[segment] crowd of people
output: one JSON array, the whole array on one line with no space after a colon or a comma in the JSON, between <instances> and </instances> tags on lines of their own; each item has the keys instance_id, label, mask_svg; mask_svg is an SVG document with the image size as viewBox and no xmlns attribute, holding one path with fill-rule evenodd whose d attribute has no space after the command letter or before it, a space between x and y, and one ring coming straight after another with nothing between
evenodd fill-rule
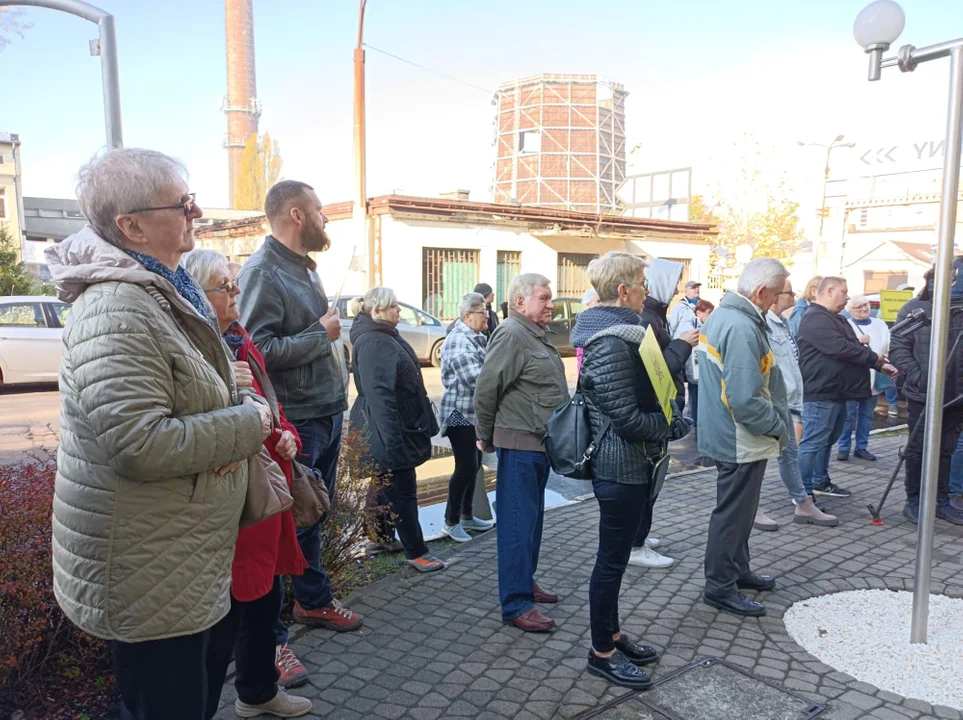
<instances>
[{"instance_id":1,"label":"crowd of people","mask_svg":"<svg viewBox=\"0 0 963 720\"><path fill-rule=\"evenodd\" d=\"M337 498L338 463L351 373L358 393L348 425L361 431L373 476L367 504L372 550L402 551L412 569L429 574L446 566L428 550L418 516L416 469L431 456L433 436L447 436L454 456L443 533L461 543L495 525L474 515L473 501L483 453L497 453L497 572L502 621L525 632L550 632L557 624L539 608L559 599L536 581L550 463L545 446L546 425L571 398L564 365L547 334L553 310L551 281L535 272L513 278L498 321L491 287L482 283L463 297L442 349L440 413L428 398L417 356L397 331L401 307L388 287L369 288L351 327L351 367L345 361L338 310L329 305L311 255L330 248L321 203L310 185L286 179L268 191L264 211L272 233L242 267L213 250L194 249L193 224L201 215L182 165L159 152L122 148L98 155L80 171L76 195L90 225L46 252L60 298L73 304L64 332L61 374L62 425L53 513L54 590L65 615L84 631L110 641L125 718L213 718L231 657L236 661L237 715L303 716L313 703L285 691L308 681L308 671L290 648L282 620L284 576L291 577L296 622L340 632L356 631L365 620L336 600L322 561L324 513ZM774 259L753 259L717 307L701 298L698 281L682 282L682 264L610 251L587 267L592 289L571 333L593 439L592 483L599 507L598 551L589 586L591 641L586 670L621 686L646 689L659 653L621 632L617 600L627 565L666 569L673 564L650 531L670 443L696 433L699 452L717 466L717 505L710 518L705 559L705 603L740 616L764 616L766 607L741 592L773 590L776 580L750 570L749 533L778 527L758 507L767 461L776 458L798 522L830 527L839 523L816 499L850 496L828 476L832 446L847 460L855 431L855 457L872 461L866 442L877 397L901 375L912 426L923 420L929 331L891 337L885 323L869 317L869 303L836 277L813 279L797 302L786 268ZM951 467L963 423L963 364L949 356L936 516L961 525L960 476ZM639 348L648 332L653 332L677 392L667 412L649 376ZM918 522L923 433L907 447L905 516ZM955 337L963 328L962 276L952 290L961 307L950 324ZM900 315L930 307L931 284ZM269 512L251 498L267 490L280 502Z\"/></svg>"}]
</instances>

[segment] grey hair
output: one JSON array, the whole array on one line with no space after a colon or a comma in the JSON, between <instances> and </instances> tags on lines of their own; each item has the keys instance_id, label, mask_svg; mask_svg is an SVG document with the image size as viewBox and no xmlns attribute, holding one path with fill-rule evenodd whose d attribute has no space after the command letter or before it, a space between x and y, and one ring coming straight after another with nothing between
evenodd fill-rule
<instances>
[{"instance_id":1,"label":"grey hair","mask_svg":"<svg viewBox=\"0 0 963 720\"><path fill-rule=\"evenodd\" d=\"M149 207L156 204L159 192L188 178L187 169L182 163L160 152L138 148L123 148L108 150L95 156L79 170L76 188L76 194L80 209L92 227L101 237L117 247L123 247L127 240L116 224L116 217L136 209Z\"/></svg>"},{"instance_id":2,"label":"grey hair","mask_svg":"<svg viewBox=\"0 0 963 720\"><path fill-rule=\"evenodd\" d=\"M537 273L524 273L516 276L512 281L509 287L507 295L507 299L509 307L514 307L516 298L520 297L526 299L533 294L535 287L540 286L549 287L551 281L546 277Z\"/></svg>"},{"instance_id":3,"label":"grey hair","mask_svg":"<svg viewBox=\"0 0 963 720\"><path fill-rule=\"evenodd\" d=\"M391 305L397 302L397 297L394 291L390 288L381 286L377 286L368 290L363 297L362 310L370 315L376 320L380 319L381 311L385 310Z\"/></svg>"},{"instance_id":4,"label":"grey hair","mask_svg":"<svg viewBox=\"0 0 963 720\"><path fill-rule=\"evenodd\" d=\"M461 318L466 314L470 312L476 312L486 308L486 304L485 297L479 293L475 292L469 292L462 297L459 309L459 317Z\"/></svg>"},{"instance_id":5,"label":"grey hair","mask_svg":"<svg viewBox=\"0 0 963 720\"><path fill-rule=\"evenodd\" d=\"M180 262L181 266L191 275L202 289L208 286L214 273L220 269L224 269L230 274L227 258L217 251L209 249L195 249L183 255Z\"/></svg>"},{"instance_id":6,"label":"grey hair","mask_svg":"<svg viewBox=\"0 0 963 720\"><path fill-rule=\"evenodd\" d=\"M758 288L764 287L770 290L781 290L790 273L781 262L773 258L755 258L746 264L738 279L737 286L737 292L747 298L752 298Z\"/></svg>"},{"instance_id":7,"label":"grey hair","mask_svg":"<svg viewBox=\"0 0 963 720\"><path fill-rule=\"evenodd\" d=\"M866 295L857 295L851 296L847 304L847 308L851 310L854 306L860 305L869 304L869 299Z\"/></svg>"},{"instance_id":8,"label":"grey hair","mask_svg":"<svg viewBox=\"0 0 963 720\"><path fill-rule=\"evenodd\" d=\"M588 266L587 271L589 279L598 294L600 302L607 303L617 300L619 296L618 289L620 285L631 286L636 280L637 275L645 270L646 264L643 258L624 252L611 251L602 256L591 261Z\"/></svg>"}]
</instances>

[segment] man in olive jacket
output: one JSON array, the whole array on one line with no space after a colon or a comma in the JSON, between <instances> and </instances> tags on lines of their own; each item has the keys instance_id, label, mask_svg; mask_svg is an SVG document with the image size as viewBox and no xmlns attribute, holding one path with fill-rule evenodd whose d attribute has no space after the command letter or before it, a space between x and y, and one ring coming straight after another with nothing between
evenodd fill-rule
<instances>
[{"instance_id":1,"label":"man in olive jacket","mask_svg":"<svg viewBox=\"0 0 963 720\"><path fill-rule=\"evenodd\" d=\"M509 289L509 317L497 327L489 342L485 361L477 381L474 399L478 445L482 451L498 453L496 497L498 512L497 536L499 591L503 621L528 632L544 632L553 629L555 622L538 611L534 603L557 603L557 596L542 590L534 580L540 548L544 510L544 495L550 469L544 446L545 425L555 409L569 400L569 392L562 360L545 335L552 311L550 281L541 274L528 273L516 276Z\"/></svg>"}]
</instances>

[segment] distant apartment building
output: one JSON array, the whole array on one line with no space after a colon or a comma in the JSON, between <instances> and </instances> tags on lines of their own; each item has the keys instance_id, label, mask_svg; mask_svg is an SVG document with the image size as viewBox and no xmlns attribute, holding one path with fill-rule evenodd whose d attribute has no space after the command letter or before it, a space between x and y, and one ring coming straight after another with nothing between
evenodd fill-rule
<instances>
[{"instance_id":1,"label":"distant apartment building","mask_svg":"<svg viewBox=\"0 0 963 720\"><path fill-rule=\"evenodd\" d=\"M5 225L13 239L17 252L22 254L22 182L20 164L20 142L18 134L4 132L0 132L0 225Z\"/></svg>"}]
</instances>

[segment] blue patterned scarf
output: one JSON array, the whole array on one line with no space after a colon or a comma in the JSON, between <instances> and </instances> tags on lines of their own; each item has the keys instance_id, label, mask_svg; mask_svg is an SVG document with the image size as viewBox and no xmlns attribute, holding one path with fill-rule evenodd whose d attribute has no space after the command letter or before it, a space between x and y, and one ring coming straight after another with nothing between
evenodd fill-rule
<instances>
[{"instance_id":1,"label":"blue patterned scarf","mask_svg":"<svg viewBox=\"0 0 963 720\"><path fill-rule=\"evenodd\" d=\"M239 350L245 344L245 335L238 322L235 320L223 335L224 340L229 347L236 361Z\"/></svg>"},{"instance_id":2,"label":"blue patterned scarf","mask_svg":"<svg viewBox=\"0 0 963 720\"><path fill-rule=\"evenodd\" d=\"M157 259L149 255L125 248L125 252L142 265L145 269L158 275L170 282L181 296L198 312L200 316L207 319L216 329L217 325L215 319L211 314L205 300L201 295L191 276L184 268L179 266L176 271L172 271Z\"/></svg>"}]
</instances>

